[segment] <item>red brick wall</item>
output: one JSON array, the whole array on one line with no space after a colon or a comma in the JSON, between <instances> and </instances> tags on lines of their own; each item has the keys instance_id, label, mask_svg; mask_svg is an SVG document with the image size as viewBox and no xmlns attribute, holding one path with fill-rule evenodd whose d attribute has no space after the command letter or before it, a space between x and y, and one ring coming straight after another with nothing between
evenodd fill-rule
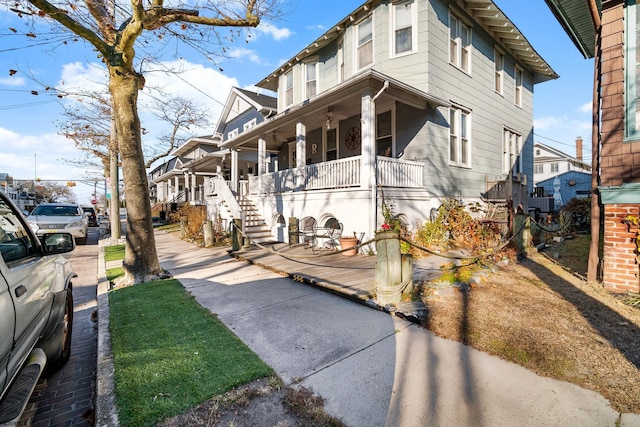
<instances>
[{"instance_id":1,"label":"red brick wall","mask_svg":"<svg viewBox=\"0 0 640 427\"><path fill-rule=\"evenodd\" d=\"M639 228L638 226L626 226L625 221L628 215L640 216L640 205L634 204L610 204L604 206L604 251L603 255L604 267L604 272L603 282L606 289L613 292L623 292L627 291L636 292L640 291L639 267L637 259L637 246L635 242L636 232Z\"/></svg>"}]
</instances>

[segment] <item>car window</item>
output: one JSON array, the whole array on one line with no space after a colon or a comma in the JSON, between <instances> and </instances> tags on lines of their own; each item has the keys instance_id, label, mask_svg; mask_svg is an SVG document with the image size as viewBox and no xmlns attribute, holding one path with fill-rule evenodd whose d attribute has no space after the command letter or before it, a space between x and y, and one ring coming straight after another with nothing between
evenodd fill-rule
<instances>
[{"instance_id":1,"label":"car window","mask_svg":"<svg viewBox=\"0 0 640 427\"><path fill-rule=\"evenodd\" d=\"M7 204L0 199L0 253L7 264L33 255L36 251L36 247L29 234L19 219L16 212Z\"/></svg>"},{"instance_id":2,"label":"car window","mask_svg":"<svg viewBox=\"0 0 640 427\"><path fill-rule=\"evenodd\" d=\"M76 216L81 215L76 207L72 206L37 206L32 213L32 215L51 216Z\"/></svg>"}]
</instances>

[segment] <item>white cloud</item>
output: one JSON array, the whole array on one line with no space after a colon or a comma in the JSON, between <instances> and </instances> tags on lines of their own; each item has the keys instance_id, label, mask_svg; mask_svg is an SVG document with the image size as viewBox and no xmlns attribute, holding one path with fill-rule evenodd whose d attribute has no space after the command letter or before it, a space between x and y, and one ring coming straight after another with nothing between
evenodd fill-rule
<instances>
[{"instance_id":1,"label":"white cloud","mask_svg":"<svg viewBox=\"0 0 640 427\"><path fill-rule=\"evenodd\" d=\"M289 38L293 33L290 29L286 28L279 28L272 24L268 23L263 23L257 26L254 31L257 36L261 34L265 34L271 36L274 40L279 41Z\"/></svg>"},{"instance_id":2,"label":"white cloud","mask_svg":"<svg viewBox=\"0 0 640 427\"><path fill-rule=\"evenodd\" d=\"M59 90L74 93L84 93L98 91L106 91L108 80L106 68L102 65L97 63L88 63L74 62L63 65L60 79L57 84Z\"/></svg>"},{"instance_id":3,"label":"white cloud","mask_svg":"<svg viewBox=\"0 0 640 427\"><path fill-rule=\"evenodd\" d=\"M309 25L305 28L308 30L320 30L324 32L328 29L323 25L319 24L315 25Z\"/></svg>"},{"instance_id":4,"label":"white cloud","mask_svg":"<svg viewBox=\"0 0 640 427\"><path fill-rule=\"evenodd\" d=\"M583 113L591 113L593 104L591 101L580 106L578 110L579 111Z\"/></svg>"},{"instance_id":5,"label":"white cloud","mask_svg":"<svg viewBox=\"0 0 640 427\"><path fill-rule=\"evenodd\" d=\"M238 49L233 49L228 52L228 57L235 59L243 59L245 58L252 62L260 64L261 60L257 53L253 50L244 48L236 48Z\"/></svg>"},{"instance_id":6,"label":"white cloud","mask_svg":"<svg viewBox=\"0 0 640 427\"><path fill-rule=\"evenodd\" d=\"M14 87L24 86L26 81L24 78L20 77L12 76L13 77L1 78L0 79L0 85L2 85Z\"/></svg>"},{"instance_id":7,"label":"white cloud","mask_svg":"<svg viewBox=\"0 0 640 427\"><path fill-rule=\"evenodd\" d=\"M544 130L559 126L567 122L567 117L562 117L548 116L549 117L535 118L534 121L534 128L537 130Z\"/></svg>"}]
</instances>

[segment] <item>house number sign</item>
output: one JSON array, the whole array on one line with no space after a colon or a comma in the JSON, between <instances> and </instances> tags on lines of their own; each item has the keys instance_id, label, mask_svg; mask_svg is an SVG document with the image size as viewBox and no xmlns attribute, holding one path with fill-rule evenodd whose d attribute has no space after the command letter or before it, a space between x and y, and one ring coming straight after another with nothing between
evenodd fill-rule
<instances>
[{"instance_id":1,"label":"house number sign","mask_svg":"<svg viewBox=\"0 0 640 427\"><path fill-rule=\"evenodd\" d=\"M348 149L353 150L359 147L360 143L360 129L356 127L351 127L347 132L345 136L345 145Z\"/></svg>"}]
</instances>

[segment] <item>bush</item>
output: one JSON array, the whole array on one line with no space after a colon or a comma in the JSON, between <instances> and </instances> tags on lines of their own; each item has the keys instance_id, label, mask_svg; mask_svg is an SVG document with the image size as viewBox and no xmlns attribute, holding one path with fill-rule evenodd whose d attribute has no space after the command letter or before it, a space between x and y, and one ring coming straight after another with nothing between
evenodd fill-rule
<instances>
[{"instance_id":1,"label":"bush","mask_svg":"<svg viewBox=\"0 0 640 427\"><path fill-rule=\"evenodd\" d=\"M203 222L207 220L207 216L206 207L202 206L184 205L175 212L171 214L171 222L179 222L183 228L187 238L192 239L196 239L201 235Z\"/></svg>"}]
</instances>

